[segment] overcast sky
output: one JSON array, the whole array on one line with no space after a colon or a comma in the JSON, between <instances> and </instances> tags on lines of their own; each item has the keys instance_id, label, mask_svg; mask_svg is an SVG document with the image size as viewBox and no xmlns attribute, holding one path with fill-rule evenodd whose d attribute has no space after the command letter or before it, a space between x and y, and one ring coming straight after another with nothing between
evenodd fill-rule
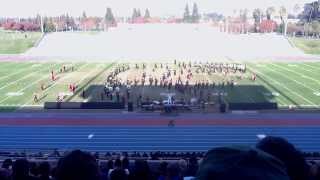
<instances>
[{"instance_id":1,"label":"overcast sky","mask_svg":"<svg viewBox=\"0 0 320 180\"><path fill-rule=\"evenodd\" d=\"M0 11L0 16L11 16L15 17L22 16L33 16L40 12L41 14L50 15L59 15L67 12L72 15L77 16L81 15L83 11L86 11L88 16L103 16L105 12L106 7L111 7L115 16L131 16L133 7L140 8L143 12L145 8L150 8L151 15L156 16L167 16L171 15L180 16L183 14L184 8L187 2L191 6L195 1L198 5L200 12L218 12L226 14L230 14L234 9L247 8L250 10L257 7L265 9L269 6L273 6L278 7L283 6L287 7L288 11L291 12L295 4L300 4L302 8L305 2L310 2L313 0L1 0Z\"/></svg>"}]
</instances>

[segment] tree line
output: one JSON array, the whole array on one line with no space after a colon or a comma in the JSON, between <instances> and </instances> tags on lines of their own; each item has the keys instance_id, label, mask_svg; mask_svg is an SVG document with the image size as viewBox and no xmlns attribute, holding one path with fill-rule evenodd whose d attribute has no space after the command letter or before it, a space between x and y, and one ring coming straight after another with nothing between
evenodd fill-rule
<instances>
[{"instance_id":1,"label":"tree line","mask_svg":"<svg viewBox=\"0 0 320 180\"><path fill-rule=\"evenodd\" d=\"M256 32L278 32L286 35L287 33L292 35L299 34L307 36L320 36L320 5L319 1L313 1L315 2L306 3L302 9L300 6L296 5L293 10L293 14L289 14L285 7L281 7L277 9L274 7L268 7L264 10L258 8L253 10L251 15L247 9L240 9L233 18L246 26L242 26L247 30L242 30L242 32L249 32L247 25L249 19L253 18L253 28L249 31ZM39 15L34 18L8 19L0 18L0 26L7 30L26 31L38 31L43 30L44 32L78 30L106 30L110 27L116 26L118 21L114 15L111 8L106 8L105 15L102 17L87 17L85 10L80 17L75 17L64 14L60 16L52 17L42 17ZM208 19L215 22L228 21L228 16L215 13L204 14L204 18L200 15L197 3L193 3L191 11L188 4L186 4L183 14L178 22L189 23L199 23L200 19ZM149 9L145 9L144 14L142 14L140 8L134 8L131 16L125 20L132 23L139 22L148 22L148 20L152 19ZM300 22L290 23L290 18L298 18ZM275 24L275 18L280 19L280 24Z\"/></svg>"},{"instance_id":2,"label":"tree line","mask_svg":"<svg viewBox=\"0 0 320 180\"><path fill-rule=\"evenodd\" d=\"M184 12L182 21L185 23L198 23L200 19L200 15L198 11L198 6L195 2L193 5L193 9L191 15L190 12L188 4L186 5L185 10Z\"/></svg>"}]
</instances>

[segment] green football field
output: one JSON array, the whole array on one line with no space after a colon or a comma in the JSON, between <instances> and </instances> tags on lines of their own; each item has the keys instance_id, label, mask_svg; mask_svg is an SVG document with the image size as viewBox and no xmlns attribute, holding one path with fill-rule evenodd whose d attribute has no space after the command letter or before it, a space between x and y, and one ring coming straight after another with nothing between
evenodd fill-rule
<instances>
[{"instance_id":1,"label":"green football field","mask_svg":"<svg viewBox=\"0 0 320 180\"><path fill-rule=\"evenodd\" d=\"M299 37L301 38L295 37L297 38L291 37L293 38L289 38L289 41L295 46L300 49L307 54L311 54L318 55L320 54L320 41L317 39L310 39Z\"/></svg>"},{"instance_id":2,"label":"green football field","mask_svg":"<svg viewBox=\"0 0 320 180\"><path fill-rule=\"evenodd\" d=\"M41 37L41 33L39 32L25 32L9 31L1 30L0 28L0 54L16 54L23 53L35 45L35 44Z\"/></svg>"},{"instance_id":3,"label":"green football field","mask_svg":"<svg viewBox=\"0 0 320 180\"><path fill-rule=\"evenodd\" d=\"M1 109L15 109L23 107L41 107L47 101L56 101L58 94L63 93L67 94L65 101L75 101L80 102L85 101L80 94L82 90L104 84L107 74L111 72L112 68L116 66L115 63L102 63L70 62L66 63L60 62L0 62L0 105ZM266 63L261 62L257 63L247 63L248 70L243 80L239 80L234 88L226 87L222 89L226 94L225 99L229 102L277 102L279 106L285 108L291 106L302 108L320 108L320 62L296 63ZM215 74L205 77L212 82L222 82L225 80L223 76ZM78 87L75 94L68 94L68 90L69 84L76 84ZM248 80L253 72L257 74L257 81ZM51 80L51 71L55 72L57 79L54 81ZM68 70L65 72L58 72L64 65ZM34 96L36 93L39 98L39 102L34 102ZM41 89L41 85L45 86L44 90ZM73 71L69 68L73 66Z\"/></svg>"}]
</instances>

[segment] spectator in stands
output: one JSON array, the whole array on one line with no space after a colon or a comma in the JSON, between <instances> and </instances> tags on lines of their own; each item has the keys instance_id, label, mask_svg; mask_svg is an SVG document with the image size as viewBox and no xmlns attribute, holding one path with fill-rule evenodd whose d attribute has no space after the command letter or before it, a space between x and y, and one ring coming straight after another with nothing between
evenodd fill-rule
<instances>
[{"instance_id":1,"label":"spectator in stands","mask_svg":"<svg viewBox=\"0 0 320 180\"><path fill-rule=\"evenodd\" d=\"M148 180L152 179L151 176L151 174L149 166L147 162L148 161L140 160L135 160L135 164L133 169L131 173L130 174L130 178L128 179L135 180Z\"/></svg>"},{"instance_id":2,"label":"spectator in stands","mask_svg":"<svg viewBox=\"0 0 320 180\"><path fill-rule=\"evenodd\" d=\"M311 165L310 170L310 180L319 180L320 178L320 165L315 162L314 161Z\"/></svg>"},{"instance_id":3,"label":"spectator in stands","mask_svg":"<svg viewBox=\"0 0 320 180\"><path fill-rule=\"evenodd\" d=\"M129 167L129 163L130 165L129 161L127 157L125 157L122 161L122 169L124 169L128 174L129 175L130 174Z\"/></svg>"},{"instance_id":4,"label":"spectator in stands","mask_svg":"<svg viewBox=\"0 0 320 180\"><path fill-rule=\"evenodd\" d=\"M12 180L36 180L38 179L29 175L30 171L29 162L25 159L19 159L14 162L12 170Z\"/></svg>"},{"instance_id":5,"label":"spectator in stands","mask_svg":"<svg viewBox=\"0 0 320 180\"><path fill-rule=\"evenodd\" d=\"M51 180L52 178L50 176L50 164L47 162L42 162L41 164L40 162L39 169L39 180Z\"/></svg>"},{"instance_id":6,"label":"spectator in stands","mask_svg":"<svg viewBox=\"0 0 320 180\"><path fill-rule=\"evenodd\" d=\"M268 154L260 150L252 148L246 147L223 147L219 148L216 148L209 151L208 152L201 163L199 169L197 173L197 180L243 180L289 180L285 165L279 160Z\"/></svg>"},{"instance_id":7,"label":"spectator in stands","mask_svg":"<svg viewBox=\"0 0 320 180\"><path fill-rule=\"evenodd\" d=\"M109 180L126 180L128 179L128 175L126 173L123 169L114 169L110 175Z\"/></svg>"},{"instance_id":8,"label":"spectator in stands","mask_svg":"<svg viewBox=\"0 0 320 180\"><path fill-rule=\"evenodd\" d=\"M109 172L108 164L109 160L107 163L101 163L100 166L100 172L101 180L107 180L108 178L108 170Z\"/></svg>"},{"instance_id":9,"label":"spectator in stands","mask_svg":"<svg viewBox=\"0 0 320 180\"><path fill-rule=\"evenodd\" d=\"M196 176L197 171L199 167L197 158L194 156L192 156L189 160L189 162L187 166L187 169L185 175L186 178L185 179L189 178L190 179Z\"/></svg>"},{"instance_id":10,"label":"spectator in stands","mask_svg":"<svg viewBox=\"0 0 320 180\"><path fill-rule=\"evenodd\" d=\"M5 168L0 168L0 179L3 180L9 180L11 176L11 175L8 170L4 169Z\"/></svg>"},{"instance_id":11,"label":"spectator in stands","mask_svg":"<svg viewBox=\"0 0 320 180\"><path fill-rule=\"evenodd\" d=\"M178 163L172 163L168 165L167 170L167 175L165 179L166 180L181 180L183 179L181 175L181 171L180 167Z\"/></svg>"},{"instance_id":12,"label":"spectator in stands","mask_svg":"<svg viewBox=\"0 0 320 180\"><path fill-rule=\"evenodd\" d=\"M302 153L296 149L293 145L286 140L280 137L272 137L270 136L263 139L257 144L257 148L262 150L272 155L280 160L286 165L288 174L292 180L304 180L308 179L308 174L309 168L304 158Z\"/></svg>"},{"instance_id":13,"label":"spectator in stands","mask_svg":"<svg viewBox=\"0 0 320 180\"><path fill-rule=\"evenodd\" d=\"M183 178L186 174L187 168L187 161L183 159L180 159L178 162L179 167L181 174L181 175Z\"/></svg>"},{"instance_id":14,"label":"spectator in stands","mask_svg":"<svg viewBox=\"0 0 320 180\"><path fill-rule=\"evenodd\" d=\"M56 167L52 167L51 173L52 177L52 179L56 180L57 179L56 176L57 167L55 166Z\"/></svg>"},{"instance_id":15,"label":"spectator in stands","mask_svg":"<svg viewBox=\"0 0 320 180\"><path fill-rule=\"evenodd\" d=\"M100 176L98 165L94 157L88 153L83 152L79 150L75 150L68 154L64 157L59 160L56 171L56 180L99 180Z\"/></svg>"},{"instance_id":16,"label":"spectator in stands","mask_svg":"<svg viewBox=\"0 0 320 180\"><path fill-rule=\"evenodd\" d=\"M120 159L116 159L114 165L114 169L110 169L108 175L109 175L109 179L117 178L119 177L123 177L123 173L124 174L126 175L126 179L127 178L129 174L129 170L127 169L123 169L122 163ZM113 176L113 173L117 173L115 174Z\"/></svg>"},{"instance_id":17,"label":"spectator in stands","mask_svg":"<svg viewBox=\"0 0 320 180\"><path fill-rule=\"evenodd\" d=\"M13 163L11 159L5 159L2 164L2 168L0 168L0 179L6 179L10 177L12 172L12 165Z\"/></svg>"},{"instance_id":18,"label":"spectator in stands","mask_svg":"<svg viewBox=\"0 0 320 180\"><path fill-rule=\"evenodd\" d=\"M158 180L164 180L166 176L167 172L167 169L168 163L164 161L160 163L159 168L157 174Z\"/></svg>"},{"instance_id":19,"label":"spectator in stands","mask_svg":"<svg viewBox=\"0 0 320 180\"><path fill-rule=\"evenodd\" d=\"M35 176L33 177L38 177L39 173L38 164L34 162L29 162L30 171L30 175Z\"/></svg>"},{"instance_id":20,"label":"spectator in stands","mask_svg":"<svg viewBox=\"0 0 320 180\"><path fill-rule=\"evenodd\" d=\"M2 164L2 168L10 171L12 170L12 167L13 163L11 159L5 159Z\"/></svg>"},{"instance_id":21,"label":"spectator in stands","mask_svg":"<svg viewBox=\"0 0 320 180\"><path fill-rule=\"evenodd\" d=\"M113 160L109 160L107 163L107 172L106 170L107 174L108 174L110 170L114 168L114 165Z\"/></svg>"}]
</instances>

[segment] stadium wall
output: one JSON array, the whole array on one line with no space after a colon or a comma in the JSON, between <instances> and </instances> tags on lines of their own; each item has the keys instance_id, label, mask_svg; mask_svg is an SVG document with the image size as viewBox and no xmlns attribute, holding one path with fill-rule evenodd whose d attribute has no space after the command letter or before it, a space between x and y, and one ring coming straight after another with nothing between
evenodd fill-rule
<instances>
[{"instance_id":1,"label":"stadium wall","mask_svg":"<svg viewBox=\"0 0 320 180\"><path fill-rule=\"evenodd\" d=\"M47 109L124 109L125 107L124 103L108 102L45 102L44 104L44 108Z\"/></svg>"}]
</instances>

